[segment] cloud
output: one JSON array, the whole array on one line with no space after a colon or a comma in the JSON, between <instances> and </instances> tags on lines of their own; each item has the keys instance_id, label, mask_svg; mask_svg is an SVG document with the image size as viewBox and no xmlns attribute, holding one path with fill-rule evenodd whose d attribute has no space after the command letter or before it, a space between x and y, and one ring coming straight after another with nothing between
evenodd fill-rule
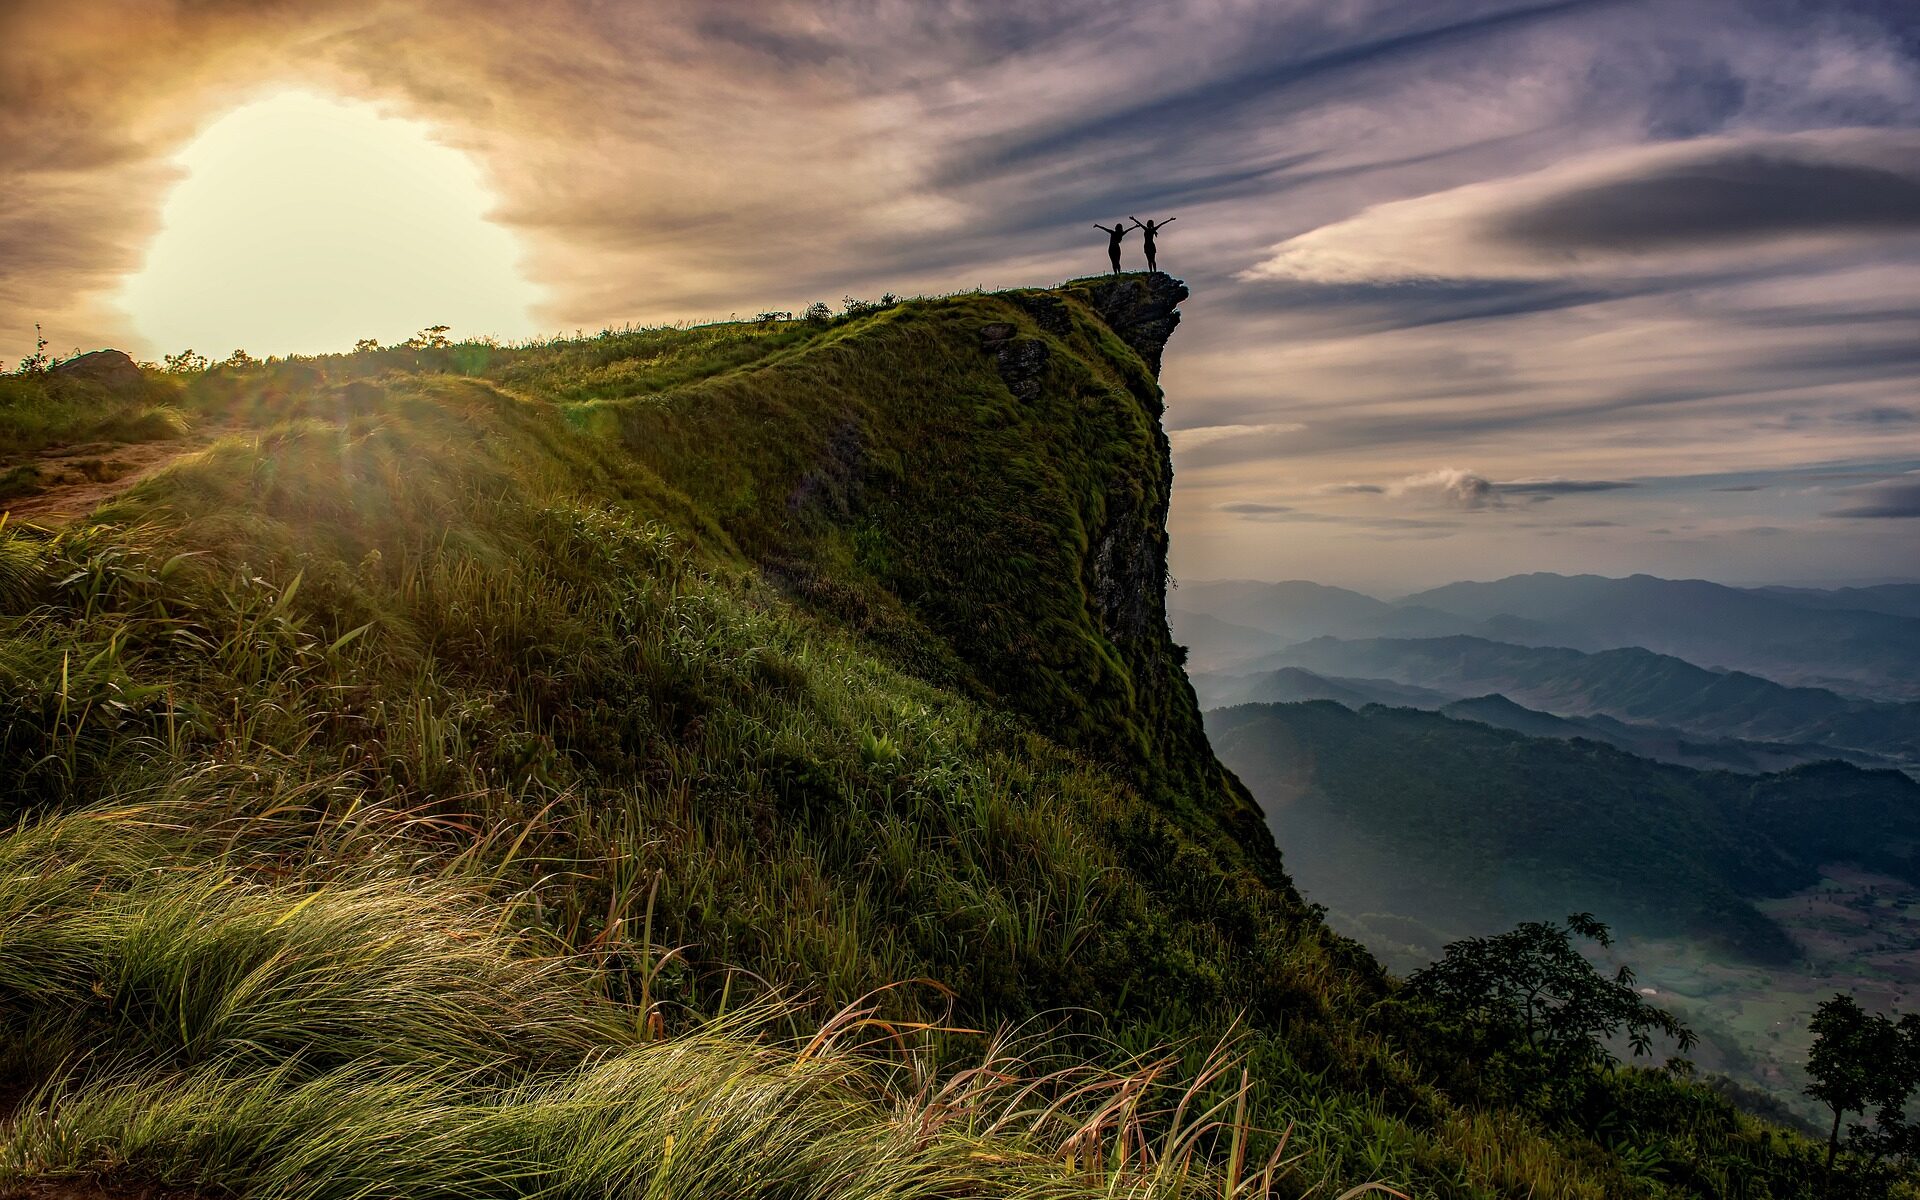
<instances>
[{"instance_id":1,"label":"cloud","mask_svg":"<svg viewBox=\"0 0 1920 1200\"><path fill-rule=\"evenodd\" d=\"M1263 423L1259 424L1225 424L1168 430L1169 443L1175 451L1191 451L1214 443L1296 432L1306 427L1298 423Z\"/></svg>"},{"instance_id":2,"label":"cloud","mask_svg":"<svg viewBox=\"0 0 1920 1200\"><path fill-rule=\"evenodd\" d=\"M1886 405L1835 414L1835 420L1871 426L1900 426L1920 424L1920 409L1907 408Z\"/></svg>"},{"instance_id":3,"label":"cloud","mask_svg":"<svg viewBox=\"0 0 1920 1200\"><path fill-rule=\"evenodd\" d=\"M1387 489L1380 485L1351 482L1325 485L1313 489L1316 495L1383 494Z\"/></svg>"},{"instance_id":4,"label":"cloud","mask_svg":"<svg viewBox=\"0 0 1920 1200\"><path fill-rule=\"evenodd\" d=\"M1388 496L1433 505L1475 510L1504 508L1507 496L1524 496L1533 504L1543 503L1564 495L1608 492L1634 488L1640 485L1629 481L1558 478L1494 481L1474 471L1446 467L1407 477L1385 489L1371 488L1358 490L1384 491Z\"/></svg>"},{"instance_id":5,"label":"cloud","mask_svg":"<svg viewBox=\"0 0 1920 1200\"><path fill-rule=\"evenodd\" d=\"M1241 278L1352 284L1371 281L1607 279L1751 270L1758 254L1775 259L1896 237L1920 237L1920 132L1912 129L1841 129L1782 135L1741 135L1608 149L1537 171L1377 205L1284 242Z\"/></svg>"},{"instance_id":6,"label":"cloud","mask_svg":"<svg viewBox=\"0 0 1920 1200\"><path fill-rule=\"evenodd\" d=\"M1823 513L1824 516L1839 518L1866 518L1889 519L1920 518L1920 471L1900 478L1852 490L1851 495L1858 498L1859 502Z\"/></svg>"},{"instance_id":7,"label":"cloud","mask_svg":"<svg viewBox=\"0 0 1920 1200\"><path fill-rule=\"evenodd\" d=\"M1447 467L1408 477L1389 487L1386 494L1396 498L1405 498L1427 503L1473 510L1500 506L1501 502L1493 483L1484 477L1470 471Z\"/></svg>"},{"instance_id":8,"label":"cloud","mask_svg":"<svg viewBox=\"0 0 1920 1200\"><path fill-rule=\"evenodd\" d=\"M1587 480L1556 478L1550 479L1508 481L1494 484L1494 489L1506 494L1548 496L1612 491L1633 488L1639 485L1632 482L1612 480Z\"/></svg>"},{"instance_id":9,"label":"cloud","mask_svg":"<svg viewBox=\"0 0 1920 1200\"><path fill-rule=\"evenodd\" d=\"M1883 496L1773 488L1749 504L1702 492L1780 471L1881 462L1920 395L1920 244L1907 210L1920 169L1920 29L1895 0L1565 0L1344 0L1208 0L1174 7L1145 0L955 0L553 1L531 19L526 1L90 0L85 5L0 7L0 352L24 354L40 319L57 347L115 344L114 288L144 258L182 146L225 112L268 90L295 88L368 100L432 127L487 174L529 280L553 296L546 329L717 317L838 297L1042 284L1105 267L1091 219L1178 214L1161 257L1194 291L1165 375L1176 456L1176 571L1214 554L1223 570L1314 544L1383 578L1436 571L1659 570L1873 574L1900 546L1900 521L1817 522L1815 509L1874 506ZM1566 536L1560 561L1513 528L1542 514L1681 522L1652 502L1717 504L1797 532L1790 537L1701 540L1670 556L1653 536ZM1444 553L1353 554L1354 538L1455 536ZM1481 482L1387 488L1463 461ZM1546 485L1624 481L1640 491L1552 490ZM1247 264L1279 257L1285 270L1238 283Z\"/></svg>"}]
</instances>

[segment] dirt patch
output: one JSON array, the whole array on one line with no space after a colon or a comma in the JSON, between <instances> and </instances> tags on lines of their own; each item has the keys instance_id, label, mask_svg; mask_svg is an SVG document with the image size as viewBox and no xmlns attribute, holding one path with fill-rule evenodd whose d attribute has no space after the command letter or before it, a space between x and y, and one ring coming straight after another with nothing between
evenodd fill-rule
<instances>
[{"instance_id":1,"label":"dirt patch","mask_svg":"<svg viewBox=\"0 0 1920 1200\"><path fill-rule=\"evenodd\" d=\"M67 1179L48 1179L14 1183L0 1182L0 1200L193 1200L195 1193L148 1183L82 1177Z\"/></svg>"},{"instance_id":2,"label":"dirt patch","mask_svg":"<svg viewBox=\"0 0 1920 1200\"><path fill-rule=\"evenodd\" d=\"M54 529L79 520L140 481L212 443L213 437L204 435L186 439L128 444L90 443L54 448L0 468L0 513L6 513L8 523L23 522Z\"/></svg>"}]
</instances>

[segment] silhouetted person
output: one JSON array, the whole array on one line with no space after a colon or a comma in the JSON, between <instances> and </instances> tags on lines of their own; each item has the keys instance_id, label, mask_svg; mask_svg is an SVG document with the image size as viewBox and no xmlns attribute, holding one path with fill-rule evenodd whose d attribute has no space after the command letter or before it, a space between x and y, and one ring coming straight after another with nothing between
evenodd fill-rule
<instances>
[{"instance_id":1,"label":"silhouetted person","mask_svg":"<svg viewBox=\"0 0 1920 1200\"><path fill-rule=\"evenodd\" d=\"M1155 234L1166 225L1172 223L1177 217L1157 222L1151 219L1143 223L1136 217L1132 219L1136 227L1142 229L1144 237L1144 250L1149 273L1157 271Z\"/></svg>"},{"instance_id":2,"label":"silhouetted person","mask_svg":"<svg viewBox=\"0 0 1920 1200\"><path fill-rule=\"evenodd\" d=\"M1122 239L1131 229L1123 222L1116 222L1116 225L1110 228L1095 222L1094 227L1108 233L1110 238L1108 248L1112 272L1121 273L1121 253Z\"/></svg>"}]
</instances>

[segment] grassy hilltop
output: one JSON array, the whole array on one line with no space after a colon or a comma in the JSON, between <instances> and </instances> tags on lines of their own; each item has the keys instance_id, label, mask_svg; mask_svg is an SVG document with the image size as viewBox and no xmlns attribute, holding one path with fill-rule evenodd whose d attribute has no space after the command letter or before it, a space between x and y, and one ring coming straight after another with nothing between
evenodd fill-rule
<instances>
[{"instance_id":1,"label":"grassy hilltop","mask_svg":"<svg viewBox=\"0 0 1920 1200\"><path fill-rule=\"evenodd\" d=\"M1163 276L1129 276L1055 289L908 302L837 319L644 330L518 348L433 344L104 383L40 373L0 379L5 474L29 514L38 488L78 472L105 503L83 521L0 525L0 788L12 825L0 849L0 1182L39 1194L148 1186L251 1197L1323 1195L1376 1181L1428 1197L1800 1195L1809 1152L1662 1073L1622 1072L1595 1087L1605 1111L1578 1126L1541 1120L1476 1076L1471 1057L1398 1006L1394 982L1294 894L1252 801L1209 749L1163 613L1169 463L1154 369L1185 290Z\"/></svg>"}]
</instances>

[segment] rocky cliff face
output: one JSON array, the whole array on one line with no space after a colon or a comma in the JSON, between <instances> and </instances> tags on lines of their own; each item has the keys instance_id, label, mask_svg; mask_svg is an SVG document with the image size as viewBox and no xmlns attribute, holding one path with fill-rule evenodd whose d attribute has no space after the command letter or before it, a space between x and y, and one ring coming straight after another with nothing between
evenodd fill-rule
<instances>
[{"instance_id":1,"label":"rocky cliff face","mask_svg":"<svg viewBox=\"0 0 1920 1200\"><path fill-rule=\"evenodd\" d=\"M1168 543L1166 529L1172 474L1169 443L1157 419L1165 409L1157 382L1165 347L1181 318L1177 306L1191 295L1183 282L1161 273L1120 277L1073 290L1139 356L1155 380L1151 388L1131 387L1155 417L1152 428L1151 486L1145 490L1146 505L1116 514L1095 538L1091 577L1093 597L1109 635L1120 641L1166 640L1165 597Z\"/></svg>"},{"instance_id":2,"label":"rocky cliff face","mask_svg":"<svg viewBox=\"0 0 1920 1200\"><path fill-rule=\"evenodd\" d=\"M1177 306L1191 295L1183 282L1161 272L1119 276L1069 285L1067 290L1079 296L1135 351L1157 379L1160 372L1163 350L1181 319Z\"/></svg>"},{"instance_id":3,"label":"rocky cliff face","mask_svg":"<svg viewBox=\"0 0 1920 1200\"><path fill-rule=\"evenodd\" d=\"M1211 793L1227 801L1219 818L1276 882L1287 885L1258 806L1234 776L1220 767L1202 728L1198 703L1181 663L1185 655L1172 641L1166 614L1169 540L1167 530L1172 481L1171 447L1160 420L1165 404L1158 383L1163 353L1182 316L1177 307L1191 295L1185 283L1162 272L1076 282L1060 290L1084 303L1135 354L1146 369L1145 377L1127 376L1127 389L1149 414L1149 451L1133 468L1134 478L1111 485L1108 515L1094 537L1087 573L1088 592L1103 631L1128 661L1139 705L1155 726L1167 786L1175 793Z\"/></svg>"},{"instance_id":4,"label":"rocky cliff face","mask_svg":"<svg viewBox=\"0 0 1920 1200\"><path fill-rule=\"evenodd\" d=\"M664 402L633 406L621 415L625 444L720 523L734 543L788 591L891 648L912 668L979 693L1055 740L1119 767L1164 809L1185 813L1192 827L1232 830L1232 856L1278 866L1257 810L1213 757L1164 614L1172 469L1156 373L1188 289L1166 275L1131 275L1031 290L918 302L849 323L828 338L759 369L719 376Z\"/></svg>"}]
</instances>

